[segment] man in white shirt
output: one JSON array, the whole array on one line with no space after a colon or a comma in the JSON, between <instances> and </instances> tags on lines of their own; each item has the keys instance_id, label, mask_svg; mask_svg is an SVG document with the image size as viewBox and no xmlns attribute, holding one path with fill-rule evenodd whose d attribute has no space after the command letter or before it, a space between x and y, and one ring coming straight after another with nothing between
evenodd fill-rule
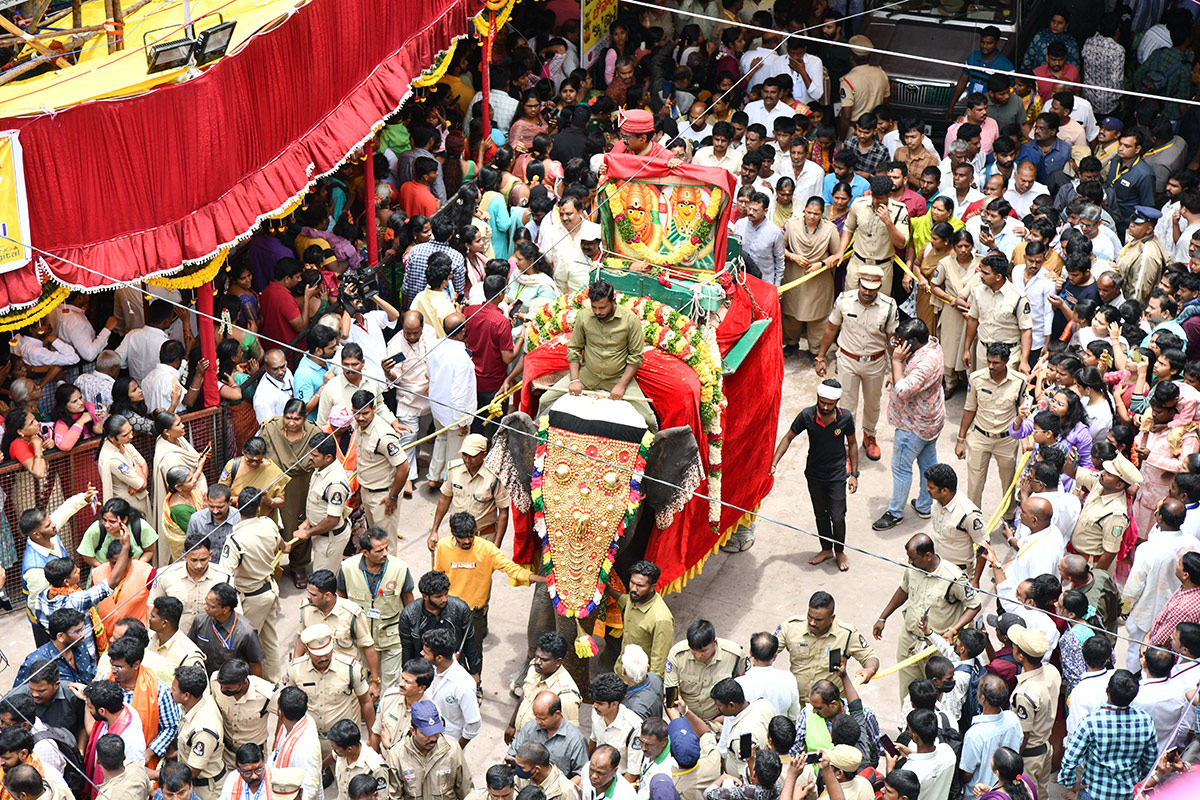
<instances>
[{"instance_id":1,"label":"man in white shirt","mask_svg":"<svg viewBox=\"0 0 1200 800\"><path fill-rule=\"evenodd\" d=\"M381 379L383 374L381 363L386 354L387 346L383 331L393 329L400 316L400 312L378 294L372 298L378 309L356 313L352 316L347 312L343 312L340 336L343 342L350 341L360 345L363 350L364 372L367 376L377 380Z\"/></svg>"},{"instance_id":2,"label":"man in white shirt","mask_svg":"<svg viewBox=\"0 0 1200 800\"><path fill-rule=\"evenodd\" d=\"M1056 576L1049 574L1043 574L1031 580L1022 581L1017 587L1016 603L1004 603L1005 610L1022 618L1024 627L1041 633L1047 640L1049 647L1043 655L1043 663L1048 663L1053 656L1061 635L1049 613L1043 610L1048 595L1053 594L1051 604L1055 603L1062 592L1062 585ZM1038 601L1043 601L1039 608Z\"/></svg>"},{"instance_id":3,"label":"man in white shirt","mask_svg":"<svg viewBox=\"0 0 1200 800\"><path fill-rule=\"evenodd\" d=\"M147 310L145 326L130 331L115 351L121 359L121 366L128 368L131 377L140 384L148 373L159 363L159 352L162 344L169 339L166 330L176 318L172 306L162 299L151 302Z\"/></svg>"},{"instance_id":4,"label":"man in white shirt","mask_svg":"<svg viewBox=\"0 0 1200 800\"><path fill-rule=\"evenodd\" d=\"M791 178L794 182L793 203L802 206L812 196L822 196L825 173L817 163L808 159L810 144L805 137L797 136L792 139L787 159L783 159L777 170L778 174Z\"/></svg>"},{"instance_id":5,"label":"man in white shirt","mask_svg":"<svg viewBox=\"0 0 1200 800\"><path fill-rule=\"evenodd\" d=\"M401 447L407 446L424 435L424 430L432 425L432 418L428 396L430 385L426 356L436 345L436 335L432 327L424 323L420 312L410 310L404 314L401 334L390 339L384 366L389 383L397 388L395 415L397 421L409 430L401 434ZM413 490L412 481L418 474L417 459L419 448L413 447L408 450L410 463L409 480L404 490L410 494Z\"/></svg>"},{"instance_id":6,"label":"man in white shirt","mask_svg":"<svg viewBox=\"0 0 1200 800\"><path fill-rule=\"evenodd\" d=\"M292 399L294 393L292 372L287 366L287 362L282 350L274 349L267 352L264 357L264 371L255 392L253 402L256 418L260 425L277 416L282 416L284 407L288 400Z\"/></svg>"},{"instance_id":7,"label":"man in white shirt","mask_svg":"<svg viewBox=\"0 0 1200 800\"><path fill-rule=\"evenodd\" d=\"M601 744L593 751L589 761L588 778L584 786L583 793L584 800L635 800L637 792L631 783L621 775L622 758L618 749L608 744Z\"/></svg>"},{"instance_id":8,"label":"man in white shirt","mask_svg":"<svg viewBox=\"0 0 1200 800\"><path fill-rule=\"evenodd\" d=\"M956 766L956 755L947 743L937 741L938 719L935 712L927 709L915 709L907 715L907 728L912 741L912 748L903 767L916 775L920 784L920 797L932 800L941 800L948 797Z\"/></svg>"},{"instance_id":9,"label":"man in white shirt","mask_svg":"<svg viewBox=\"0 0 1200 800\"><path fill-rule=\"evenodd\" d=\"M780 83L776 77L769 77L763 82L761 91L762 99L748 103L744 109L749 119L749 124L762 124L768 132L773 130L775 119L794 116L794 111L789 107L780 103Z\"/></svg>"},{"instance_id":10,"label":"man in white shirt","mask_svg":"<svg viewBox=\"0 0 1200 800\"><path fill-rule=\"evenodd\" d=\"M974 168L969 162L961 162L953 165L949 175L944 169L950 159L942 161L939 166L942 176L942 182L938 193L948 198L952 205L951 215L960 219L969 206L985 196L973 186L975 173Z\"/></svg>"},{"instance_id":11,"label":"man in white shirt","mask_svg":"<svg viewBox=\"0 0 1200 800\"><path fill-rule=\"evenodd\" d=\"M1181 583L1176 574L1176 561L1185 552L1200 552L1200 541L1182 529L1187 511L1183 501L1168 496L1160 505L1155 514L1156 525L1150 531L1147 540L1136 547L1133 565L1122 592L1122 606L1129 609L1126 627L1130 637L1140 642L1151 628L1155 619L1173 593L1180 588ZM1127 658L1127 668L1136 673L1140 670L1139 647L1131 645Z\"/></svg>"},{"instance_id":12,"label":"man in white shirt","mask_svg":"<svg viewBox=\"0 0 1200 800\"><path fill-rule=\"evenodd\" d=\"M1006 600L1019 600L1018 587L1024 582L1043 574L1057 574L1058 565L1065 551L1065 541L1063 533L1051 525L1053 508L1047 499L1030 496L1021 505L1021 513L1015 531L1006 524L1003 529L1005 540L1015 552L1013 558L1001 566L990 544L985 546L999 595ZM1017 604L1005 602L1006 608Z\"/></svg>"},{"instance_id":13,"label":"man in white shirt","mask_svg":"<svg viewBox=\"0 0 1200 800\"><path fill-rule=\"evenodd\" d=\"M583 254L581 247L586 220L578 198L568 195L557 201L558 221L553 227L547 223L543 227L539 245L553 268L553 278L560 292L567 294L588 284L587 260Z\"/></svg>"},{"instance_id":14,"label":"man in white shirt","mask_svg":"<svg viewBox=\"0 0 1200 800\"><path fill-rule=\"evenodd\" d=\"M808 53L808 45L806 39L789 37L786 47L786 54L778 54L764 64L763 73L773 76L787 74L793 79L793 97L807 105L820 102L824 95L824 76L823 65L820 58Z\"/></svg>"},{"instance_id":15,"label":"man in white shirt","mask_svg":"<svg viewBox=\"0 0 1200 800\"><path fill-rule=\"evenodd\" d=\"M699 166L722 167L736 176L740 173L742 160L744 153L740 148L735 148L731 144L734 134L734 127L728 122L718 122L713 125L712 132L713 144L700 148L693 157L692 163Z\"/></svg>"},{"instance_id":16,"label":"man in white shirt","mask_svg":"<svg viewBox=\"0 0 1200 800\"><path fill-rule=\"evenodd\" d=\"M1113 655L1112 647L1106 636L1096 635L1091 637L1084 643L1082 650L1086 671L1070 692L1067 699L1066 733L1068 738L1084 719L1107 702L1107 687L1110 679L1115 671L1110 665Z\"/></svg>"},{"instance_id":17,"label":"man in white shirt","mask_svg":"<svg viewBox=\"0 0 1200 800\"><path fill-rule=\"evenodd\" d=\"M1153 647L1143 650L1140 657L1142 676L1137 695L1130 705L1144 710L1154 722L1160 752L1180 741L1185 742L1192 727L1191 722L1194 718L1194 712L1187 709L1188 704L1187 689L1183 683L1171 680L1171 672L1177 661L1176 653L1164 648ZM1179 724L1181 714L1184 718L1183 724ZM1131 650L1142 649L1133 646Z\"/></svg>"},{"instance_id":18,"label":"man in white shirt","mask_svg":"<svg viewBox=\"0 0 1200 800\"><path fill-rule=\"evenodd\" d=\"M180 371L185 354L184 345L173 339L169 339L160 346L160 363L151 370L142 383L145 405L152 413L163 410L179 414L199 399L203 376L207 365L207 361L198 362L197 374L190 378L191 388L185 390L180 379Z\"/></svg>"},{"instance_id":19,"label":"man in white shirt","mask_svg":"<svg viewBox=\"0 0 1200 800\"><path fill-rule=\"evenodd\" d=\"M1052 506L1051 526L1064 534L1064 538L1070 536L1074 529L1082 508L1081 500L1072 493L1061 491L1060 485L1061 477L1059 470L1053 465L1035 460L1032 466L1029 497L1046 499Z\"/></svg>"},{"instance_id":20,"label":"man in white shirt","mask_svg":"<svg viewBox=\"0 0 1200 800\"><path fill-rule=\"evenodd\" d=\"M66 342L57 338L53 331L47 331L43 334L37 335L37 325L35 324L16 336L10 348L12 354L21 358L28 367L34 368L50 366L69 366L78 363L80 359L75 350Z\"/></svg>"},{"instance_id":21,"label":"man in white shirt","mask_svg":"<svg viewBox=\"0 0 1200 800\"><path fill-rule=\"evenodd\" d=\"M679 136L692 141L696 147L706 138L712 134L712 125L708 120L708 106L702 101L694 101L689 107L685 122L679 125Z\"/></svg>"},{"instance_id":22,"label":"man in white shirt","mask_svg":"<svg viewBox=\"0 0 1200 800\"><path fill-rule=\"evenodd\" d=\"M1029 301L1032 320L1032 333L1031 353L1039 353L1044 348L1052 330L1053 316L1048 298L1057 292L1054 276L1044 270L1043 266L1048 249L1041 241L1028 241L1026 245L1024 266L1014 265L1010 278L1013 284ZM1031 361L1037 362L1036 356L1031 355Z\"/></svg>"},{"instance_id":23,"label":"man in white shirt","mask_svg":"<svg viewBox=\"0 0 1200 800\"><path fill-rule=\"evenodd\" d=\"M47 317L50 325L60 340L70 345L84 362L93 362L105 348L118 321L115 316L110 316L101 330L97 333L90 322L87 315L89 295L75 294L71 299L74 303L69 302L56 307Z\"/></svg>"},{"instance_id":24,"label":"man in white shirt","mask_svg":"<svg viewBox=\"0 0 1200 800\"><path fill-rule=\"evenodd\" d=\"M1037 168L1032 162L1021 162L1018 166L1013 179L1013 185L1004 193L1003 198L1008 201L1020 219L1030 214L1033 200L1040 195L1049 193L1047 187L1036 181Z\"/></svg>"},{"instance_id":25,"label":"man in white shirt","mask_svg":"<svg viewBox=\"0 0 1200 800\"><path fill-rule=\"evenodd\" d=\"M476 384L474 363L466 350L466 329L465 318L459 311L447 316L443 322L447 335L428 351L426 362L429 378L429 391L430 405L435 425L439 428L454 426L437 437L428 472L431 489L441 485L449 458L461 450L462 440L470 432L471 418L463 416L474 410L476 399Z\"/></svg>"},{"instance_id":26,"label":"man in white shirt","mask_svg":"<svg viewBox=\"0 0 1200 800\"><path fill-rule=\"evenodd\" d=\"M435 673L432 683L427 691L427 698L435 704L444 722L446 736L464 748L480 731L481 717L477 701L475 680L456 659L457 643L451 629L437 628L426 631L423 638L424 646L422 656L433 665Z\"/></svg>"},{"instance_id":27,"label":"man in white shirt","mask_svg":"<svg viewBox=\"0 0 1200 800\"><path fill-rule=\"evenodd\" d=\"M769 700L777 715L782 715L794 720L798 717L801 709L797 683L790 671L775 669L773 665L779 648L779 639L769 632L759 632L752 635L750 647L750 665L744 674L735 679L741 686L746 700L752 702L760 698Z\"/></svg>"}]
</instances>

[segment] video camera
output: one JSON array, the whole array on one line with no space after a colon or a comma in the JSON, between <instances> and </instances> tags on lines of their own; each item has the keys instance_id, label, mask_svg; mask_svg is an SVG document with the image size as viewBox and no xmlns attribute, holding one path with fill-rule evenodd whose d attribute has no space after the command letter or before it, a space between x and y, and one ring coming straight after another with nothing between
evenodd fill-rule
<instances>
[{"instance_id":1,"label":"video camera","mask_svg":"<svg viewBox=\"0 0 1200 800\"><path fill-rule=\"evenodd\" d=\"M351 268L342 273L339 284L339 297L344 308L352 314L365 314L370 308L369 302L381 293L381 288L376 269L365 265L355 268Z\"/></svg>"}]
</instances>

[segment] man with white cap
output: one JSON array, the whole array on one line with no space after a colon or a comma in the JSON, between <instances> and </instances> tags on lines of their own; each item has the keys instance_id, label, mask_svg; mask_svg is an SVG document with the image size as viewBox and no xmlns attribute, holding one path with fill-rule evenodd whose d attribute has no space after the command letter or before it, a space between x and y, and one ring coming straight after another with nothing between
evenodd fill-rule
<instances>
[{"instance_id":1,"label":"man with white cap","mask_svg":"<svg viewBox=\"0 0 1200 800\"><path fill-rule=\"evenodd\" d=\"M436 550L440 525L445 518L461 512L468 512L476 521L476 535L498 546L502 545L508 525L509 492L499 477L484 465L488 444L487 440L482 434L470 434L464 438L460 450L461 459L450 462L447 480L441 485L440 494L427 544L431 552Z\"/></svg>"},{"instance_id":2,"label":"man with white cap","mask_svg":"<svg viewBox=\"0 0 1200 800\"><path fill-rule=\"evenodd\" d=\"M412 726L387 753L388 766L398 778L401 791L393 800L463 800L472 789L472 778L459 744L443 734L444 727L441 717L434 703L428 700L421 700L412 705Z\"/></svg>"},{"instance_id":3,"label":"man with white cap","mask_svg":"<svg viewBox=\"0 0 1200 800\"><path fill-rule=\"evenodd\" d=\"M827 379L817 386L817 402L799 413L776 447L770 474L775 474L779 462L796 436L807 431L810 441L805 473L818 531L821 537L821 551L808 562L816 565L835 557L840 571L847 571L849 564L844 552L846 528L845 520L847 507L846 492L855 493L858 487L858 448L855 425L852 413L837 407L843 393L841 384L833 379Z\"/></svg>"},{"instance_id":4,"label":"man with white cap","mask_svg":"<svg viewBox=\"0 0 1200 800\"><path fill-rule=\"evenodd\" d=\"M882 455L876 440L876 426L878 422L884 381L889 371L888 355L891 335L897 330L899 313L894 299L879 292L883 284L884 269L878 265L866 264L858 272L857 289L849 288L835 300L815 362L816 374L823 379L826 375L826 355L836 339L838 350L838 374L845 392L840 406L852 414L857 412L860 389L863 397L863 445L868 459L878 461Z\"/></svg>"},{"instance_id":5,"label":"man with white cap","mask_svg":"<svg viewBox=\"0 0 1200 800\"><path fill-rule=\"evenodd\" d=\"M333 631L325 622L306 627L300 634L300 640L308 653L292 662L288 670L287 685L299 687L309 698L309 711L321 736L322 757L329 760L331 752L329 741L325 736L338 720L348 719L360 724L365 721L369 729L374 724L375 709L370 697L369 686L363 667L358 661L334 651Z\"/></svg>"},{"instance_id":6,"label":"man with white cap","mask_svg":"<svg viewBox=\"0 0 1200 800\"><path fill-rule=\"evenodd\" d=\"M1016 686L1010 700L1011 708L1020 720L1024 736L1020 751L1026 772L1035 783L1038 798L1047 796L1051 765L1050 740L1057 710L1058 697L1062 680L1058 669L1050 664L1043 664L1042 658L1050 648L1044 634L1021 625L1012 625L1007 632L1007 637L1012 644L1013 656L1021 670L1017 677Z\"/></svg>"},{"instance_id":7,"label":"man with white cap","mask_svg":"<svg viewBox=\"0 0 1200 800\"><path fill-rule=\"evenodd\" d=\"M1078 470L1076 477L1077 486L1088 492L1070 539L1070 548L1102 570L1109 571L1121 547L1122 540L1129 523L1128 507L1126 501L1126 489L1142 482L1142 476L1136 467L1119 453L1115 459L1103 463L1101 471L1094 473L1089 470Z\"/></svg>"}]
</instances>

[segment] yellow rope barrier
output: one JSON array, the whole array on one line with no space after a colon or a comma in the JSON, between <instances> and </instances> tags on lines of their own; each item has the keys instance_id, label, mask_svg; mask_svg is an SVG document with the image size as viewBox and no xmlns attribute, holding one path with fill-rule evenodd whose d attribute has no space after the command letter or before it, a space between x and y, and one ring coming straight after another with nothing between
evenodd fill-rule
<instances>
[{"instance_id":1,"label":"yellow rope barrier","mask_svg":"<svg viewBox=\"0 0 1200 800\"><path fill-rule=\"evenodd\" d=\"M431 433L424 437L404 446L403 450L409 450L435 438L441 434L460 426L463 422L483 413L487 412L490 418L497 418L500 414L501 404L522 388L524 382L519 382L504 393L495 397L489 404L479 408L473 414L465 415L455 422Z\"/></svg>"},{"instance_id":2,"label":"yellow rope barrier","mask_svg":"<svg viewBox=\"0 0 1200 800\"><path fill-rule=\"evenodd\" d=\"M920 281L917 277L908 267L905 261L896 254L894 254L893 259L901 268L914 282L914 290L919 290L920 286ZM951 302L937 295L935 295L930 291L930 296L938 299L949 306Z\"/></svg>"},{"instance_id":3,"label":"yellow rope barrier","mask_svg":"<svg viewBox=\"0 0 1200 800\"><path fill-rule=\"evenodd\" d=\"M986 534L990 535L997 525L1014 492L1016 486L1020 479L1020 477L1032 454L1033 450L1026 450L1019 461L1012 481L1006 491L998 507L989 520L986 530Z\"/></svg>"},{"instance_id":4,"label":"yellow rope barrier","mask_svg":"<svg viewBox=\"0 0 1200 800\"><path fill-rule=\"evenodd\" d=\"M872 677L872 681L889 676L923 660L928 657L937 653L938 651L936 646L931 645L922 651L878 672ZM854 682L855 686L861 685L861 680L855 675Z\"/></svg>"}]
</instances>

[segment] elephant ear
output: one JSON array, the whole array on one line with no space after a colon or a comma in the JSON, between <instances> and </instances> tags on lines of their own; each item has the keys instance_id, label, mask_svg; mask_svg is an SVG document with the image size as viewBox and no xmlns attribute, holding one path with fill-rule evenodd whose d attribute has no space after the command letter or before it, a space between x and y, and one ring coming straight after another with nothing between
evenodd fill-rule
<instances>
[{"instance_id":1,"label":"elephant ear","mask_svg":"<svg viewBox=\"0 0 1200 800\"><path fill-rule=\"evenodd\" d=\"M500 478L509 491L514 508L522 513L528 513L531 507L530 491L534 460L537 444L537 425L530 416L522 412L514 412L503 417L501 423L502 427L493 439L493 444L485 460L485 466Z\"/></svg>"},{"instance_id":2,"label":"elephant ear","mask_svg":"<svg viewBox=\"0 0 1200 800\"><path fill-rule=\"evenodd\" d=\"M683 509L703 480L703 468L698 445L691 429L686 426L664 429L658 433L647 453L645 475L642 482L643 500L655 513L655 524L660 529L669 528L675 515Z\"/></svg>"}]
</instances>

